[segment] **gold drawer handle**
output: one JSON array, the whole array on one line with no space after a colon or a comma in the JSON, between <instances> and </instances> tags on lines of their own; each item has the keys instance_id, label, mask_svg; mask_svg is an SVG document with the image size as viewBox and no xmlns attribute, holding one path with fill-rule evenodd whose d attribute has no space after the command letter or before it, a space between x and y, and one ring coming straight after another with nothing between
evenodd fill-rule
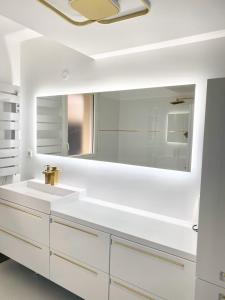
<instances>
[{"instance_id":1,"label":"gold drawer handle","mask_svg":"<svg viewBox=\"0 0 225 300\"><path fill-rule=\"evenodd\" d=\"M168 258L164 257L161 256L144 250L140 249L137 248L129 245L127 245L123 243L115 241L113 241L112 240L113 244L121 246L132 250L152 257L163 261L177 266L183 268L186 266L183 264Z\"/></svg>"},{"instance_id":2,"label":"gold drawer handle","mask_svg":"<svg viewBox=\"0 0 225 300\"><path fill-rule=\"evenodd\" d=\"M70 228L75 230L78 231L85 233L92 236L98 237L99 236L95 233L90 232L83 229L82 229L72 226L66 224L58 221L54 221L53 219L53 223L54 223Z\"/></svg>"},{"instance_id":3,"label":"gold drawer handle","mask_svg":"<svg viewBox=\"0 0 225 300\"><path fill-rule=\"evenodd\" d=\"M75 262L60 255L53 252L51 252L51 255L53 255L63 260L72 264L93 274L97 276L98 274L97 272L87 267Z\"/></svg>"},{"instance_id":4,"label":"gold drawer handle","mask_svg":"<svg viewBox=\"0 0 225 300\"><path fill-rule=\"evenodd\" d=\"M42 249L41 247L34 244L24 239L19 237L18 235L14 234L11 233L1 228L0 227L0 231L10 236L23 242L29 245L38 249L42 250Z\"/></svg>"},{"instance_id":5,"label":"gold drawer handle","mask_svg":"<svg viewBox=\"0 0 225 300\"><path fill-rule=\"evenodd\" d=\"M0 205L3 206L8 207L13 209L24 213L35 217L38 218L42 219L41 218L41 216L34 213L28 212L22 209L15 207L15 206L3 203L0 202Z\"/></svg>"},{"instance_id":6,"label":"gold drawer handle","mask_svg":"<svg viewBox=\"0 0 225 300\"><path fill-rule=\"evenodd\" d=\"M142 299L153 300L157 300L153 298L132 288L125 286L125 285L113 280L112 283L117 286L130 292L138 296L144 298Z\"/></svg>"}]
</instances>

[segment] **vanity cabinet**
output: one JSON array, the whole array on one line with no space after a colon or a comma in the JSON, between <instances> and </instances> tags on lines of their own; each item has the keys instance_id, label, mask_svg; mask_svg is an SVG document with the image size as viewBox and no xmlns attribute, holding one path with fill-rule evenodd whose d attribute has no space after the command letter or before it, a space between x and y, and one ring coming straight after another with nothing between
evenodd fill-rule
<instances>
[{"instance_id":1,"label":"vanity cabinet","mask_svg":"<svg viewBox=\"0 0 225 300\"><path fill-rule=\"evenodd\" d=\"M6 255L12 259L39 274L49 279L49 248L39 244L35 242L31 242L30 240L23 238L17 234L15 234L1 228L0 229L0 253Z\"/></svg>"},{"instance_id":2,"label":"vanity cabinet","mask_svg":"<svg viewBox=\"0 0 225 300\"><path fill-rule=\"evenodd\" d=\"M51 252L50 259L50 279L54 282L68 290L73 293L86 300L108 300L109 275L94 268L84 263L71 258L63 254L60 254L55 252ZM91 248L91 244L89 247Z\"/></svg>"},{"instance_id":3,"label":"vanity cabinet","mask_svg":"<svg viewBox=\"0 0 225 300\"><path fill-rule=\"evenodd\" d=\"M2 188L1 198L9 191L8 200L0 200L0 252L68 290L86 300L194 300L195 263L168 253L151 248L126 239L127 234L122 231L111 229L107 222L104 226L84 219L79 219L80 213L75 209L78 201L74 201L75 196L72 191L72 198L67 199L63 187L55 188L53 193L52 187L43 185L35 181L31 183L20 183L15 197L11 195L12 186ZM51 211L51 205L54 200L58 200L60 196L64 206L57 209L71 210L70 216L61 212ZM30 208L24 206L25 201L29 200ZM117 214L111 217L115 222ZM75 211L79 216L72 217ZM20 202L16 202L18 193ZM89 216L92 214L92 210L88 210ZM112 211L107 211L107 217ZM81 200L79 205L85 204ZM20 195L22 190L25 195ZM46 209L43 211L43 204ZM85 211L82 206L82 212Z\"/></svg>"},{"instance_id":4,"label":"vanity cabinet","mask_svg":"<svg viewBox=\"0 0 225 300\"><path fill-rule=\"evenodd\" d=\"M30 240L35 241L45 246L49 246L49 215L18 205L8 201L0 200L0 227L15 233L21 236Z\"/></svg>"},{"instance_id":5,"label":"vanity cabinet","mask_svg":"<svg viewBox=\"0 0 225 300\"><path fill-rule=\"evenodd\" d=\"M111 278L109 298L111 300L164 300L155 295L151 295L145 291L138 288L137 287L127 283L118 279Z\"/></svg>"},{"instance_id":6,"label":"vanity cabinet","mask_svg":"<svg viewBox=\"0 0 225 300\"><path fill-rule=\"evenodd\" d=\"M12 259L20 263L45 277L49 278L49 216L13 203L8 201L0 200L0 252L6 255Z\"/></svg>"},{"instance_id":7,"label":"vanity cabinet","mask_svg":"<svg viewBox=\"0 0 225 300\"><path fill-rule=\"evenodd\" d=\"M108 300L109 274L110 239L110 235L85 226L58 218L52 217L50 228L50 247L51 251L50 260L50 279L56 283L81 297L87 300Z\"/></svg>"},{"instance_id":8,"label":"vanity cabinet","mask_svg":"<svg viewBox=\"0 0 225 300\"><path fill-rule=\"evenodd\" d=\"M50 247L52 251L56 251L64 254L74 259L89 265L106 273L109 273L109 263L110 241L110 235L79 224L67 221L59 218L53 217L51 221L50 230Z\"/></svg>"},{"instance_id":9,"label":"vanity cabinet","mask_svg":"<svg viewBox=\"0 0 225 300\"><path fill-rule=\"evenodd\" d=\"M110 273L113 278L118 278L150 293L168 300L190 300L194 299L195 263L165 253L160 251L156 250L125 240L116 237L112 237L111 254ZM117 291L119 285L117 283L117 289L115 287L111 289L115 294L115 288ZM116 300L123 300L122 293L121 291L121 297Z\"/></svg>"},{"instance_id":10,"label":"vanity cabinet","mask_svg":"<svg viewBox=\"0 0 225 300\"><path fill-rule=\"evenodd\" d=\"M198 300L225 300L225 289L222 288L215 285L201 280L197 280L196 297L195 299Z\"/></svg>"}]
</instances>

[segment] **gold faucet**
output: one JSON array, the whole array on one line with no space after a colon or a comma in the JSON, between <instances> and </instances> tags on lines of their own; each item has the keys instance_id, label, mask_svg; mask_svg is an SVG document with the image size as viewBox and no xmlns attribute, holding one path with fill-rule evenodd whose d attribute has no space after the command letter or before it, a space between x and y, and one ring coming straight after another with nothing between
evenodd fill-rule
<instances>
[{"instance_id":1,"label":"gold faucet","mask_svg":"<svg viewBox=\"0 0 225 300\"><path fill-rule=\"evenodd\" d=\"M52 167L51 183L51 185L55 185L59 183L60 172L58 168L56 167Z\"/></svg>"},{"instance_id":2,"label":"gold faucet","mask_svg":"<svg viewBox=\"0 0 225 300\"><path fill-rule=\"evenodd\" d=\"M45 170L42 172L45 176L45 184L51 184L53 186L59 183L59 179L60 173L59 169L56 167L52 167L49 165L47 165Z\"/></svg>"}]
</instances>

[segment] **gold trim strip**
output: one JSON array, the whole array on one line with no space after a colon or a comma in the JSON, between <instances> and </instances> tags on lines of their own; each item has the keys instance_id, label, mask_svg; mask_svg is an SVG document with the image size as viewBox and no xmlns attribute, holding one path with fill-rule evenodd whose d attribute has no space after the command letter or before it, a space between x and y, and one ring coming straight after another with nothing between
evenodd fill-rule
<instances>
[{"instance_id":1,"label":"gold trim strip","mask_svg":"<svg viewBox=\"0 0 225 300\"><path fill-rule=\"evenodd\" d=\"M52 251L51 255L55 256L61 259L74 265L87 271L97 276L98 274L97 272L87 267L73 261L64 257L53 252Z\"/></svg>"},{"instance_id":2,"label":"gold trim strip","mask_svg":"<svg viewBox=\"0 0 225 300\"><path fill-rule=\"evenodd\" d=\"M147 255L152 257L166 262L180 267L183 268L185 267L185 265L181 263L175 261L171 259L167 258L161 256L144 250L140 249L137 248L129 245L127 245L123 243L115 241L112 241L113 243L114 244L127 248L140 253Z\"/></svg>"},{"instance_id":3,"label":"gold trim strip","mask_svg":"<svg viewBox=\"0 0 225 300\"><path fill-rule=\"evenodd\" d=\"M28 212L19 208L15 207L15 206L3 203L0 202L0 205L11 208L13 209L24 213L35 217L38 218L42 219L43 218L39 215L37 215L34 213Z\"/></svg>"},{"instance_id":4,"label":"gold trim strip","mask_svg":"<svg viewBox=\"0 0 225 300\"><path fill-rule=\"evenodd\" d=\"M36 0L38 1L45 6L57 14L65 20L72 24L73 25L80 26L84 26L95 22L96 21L89 20L81 22L77 21L74 20L69 17L54 6L50 4L47 0Z\"/></svg>"},{"instance_id":5,"label":"gold trim strip","mask_svg":"<svg viewBox=\"0 0 225 300\"><path fill-rule=\"evenodd\" d=\"M90 235L97 237L99 236L95 233L90 232L83 229L82 229L72 226L66 224L58 221L54 221L53 219L53 223L55 223L69 228L82 232L87 234Z\"/></svg>"},{"instance_id":6,"label":"gold trim strip","mask_svg":"<svg viewBox=\"0 0 225 300\"><path fill-rule=\"evenodd\" d=\"M178 97L175 99L180 100L194 100L194 97Z\"/></svg>"},{"instance_id":7,"label":"gold trim strip","mask_svg":"<svg viewBox=\"0 0 225 300\"><path fill-rule=\"evenodd\" d=\"M122 132L139 133L159 133L162 131L158 130L143 130L133 129L129 130L125 129L100 129L97 131L102 132ZM167 131L170 133L182 132L183 133L187 132L187 130L176 130L178 131L172 130Z\"/></svg>"},{"instance_id":8,"label":"gold trim strip","mask_svg":"<svg viewBox=\"0 0 225 300\"><path fill-rule=\"evenodd\" d=\"M34 244L22 238L21 238L15 234L13 234L1 228L0 227L0 231L8 235L12 236L12 237L17 239L29 245L38 249L42 250L42 249L41 247Z\"/></svg>"},{"instance_id":9,"label":"gold trim strip","mask_svg":"<svg viewBox=\"0 0 225 300\"><path fill-rule=\"evenodd\" d=\"M183 133L187 132L187 130L169 130L168 133L174 133L178 132Z\"/></svg>"},{"instance_id":10,"label":"gold trim strip","mask_svg":"<svg viewBox=\"0 0 225 300\"><path fill-rule=\"evenodd\" d=\"M125 15L109 19L105 19L97 21L98 23L103 24L110 24L126 20L137 17L146 15L150 12L151 6L146 4L146 2L142 0L140 1L144 3L145 9L135 12Z\"/></svg>"},{"instance_id":11,"label":"gold trim strip","mask_svg":"<svg viewBox=\"0 0 225 300\"><path fill-rule=\"evenodd\" d=\"M119 287L127 290L128 291L141 297L148 300L157 300L153 298L132 288L125 286L127 285L121 284L121 283L114 280L112 280L112 283L117 286L119 286Z\"/></svg>"},{"instance_id":12,"label":"gold trim strip","mask_svg":"<svg viewBox=\"0 0 225 300\"><path fill-rule=\"evenodd\" d=\"M161 131L159 130L149 130L133 129L129 130L125 129L100 129L97 131L102 132L123 132L138 133L147 133L145 132L152 133L158 133Z\"/></svg>"}]
</instances>

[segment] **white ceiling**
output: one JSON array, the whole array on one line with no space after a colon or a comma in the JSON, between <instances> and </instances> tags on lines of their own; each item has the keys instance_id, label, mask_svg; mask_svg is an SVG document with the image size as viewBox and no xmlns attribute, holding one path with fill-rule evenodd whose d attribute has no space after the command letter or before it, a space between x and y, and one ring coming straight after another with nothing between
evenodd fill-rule
<instances>
[{"instance_id":1,"label":"white ceiling","mask_svg":"<svg viewBox=\"0 0 225 300\"><path fill-rule=\"evenodd\" d=\"M19 24L12 21L7 18L4 17L0 15L0 36L2 36L10 34L20 30L24 29L24 27L20 25Z\"/></svg>"},{"instance_id":2,"label":"white ceiling","mask_svg":"<svg viewBox=\"0 0 225 300\"><path fill-rule=\"evenodd\" d=\"M0 1L0 14L8 17L25 26L34 30L78 51L91 57L96 54L121 50L129 48L158 43L181 38L225 29L225 0L152 0L152 13L146 16L109 25L94 24L83 27L77 27L70 24L43 6L36 0L21 0L19 1L11 0ZM123 5L132 0L124 0Z\"/></svg>"}]
</instances>

